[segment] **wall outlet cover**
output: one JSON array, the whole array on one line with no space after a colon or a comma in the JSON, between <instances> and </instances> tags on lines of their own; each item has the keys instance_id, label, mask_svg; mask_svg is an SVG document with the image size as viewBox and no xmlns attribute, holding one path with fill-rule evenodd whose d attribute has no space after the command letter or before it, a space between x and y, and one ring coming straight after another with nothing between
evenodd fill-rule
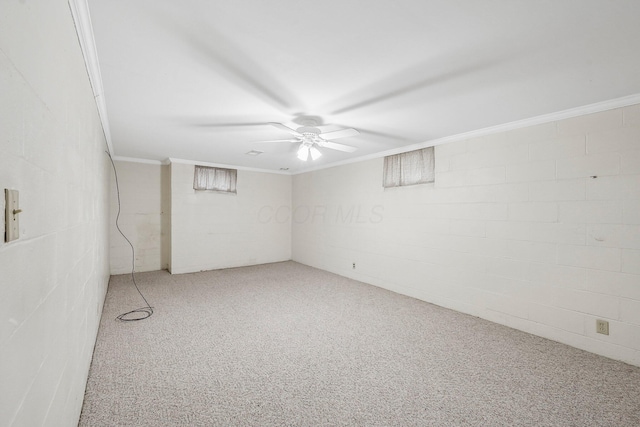
<instances>
[{"instance_id":1,"label":"wall outlet cover","mask_svg":"<svg viewBox=\"0 0 640 427\"><path fill-rule=\"evenodd\" d=\"M609 325L608 321L597 319L596 322L596 332L600 334L609 335Z\"/></svg>"}]
</instances>

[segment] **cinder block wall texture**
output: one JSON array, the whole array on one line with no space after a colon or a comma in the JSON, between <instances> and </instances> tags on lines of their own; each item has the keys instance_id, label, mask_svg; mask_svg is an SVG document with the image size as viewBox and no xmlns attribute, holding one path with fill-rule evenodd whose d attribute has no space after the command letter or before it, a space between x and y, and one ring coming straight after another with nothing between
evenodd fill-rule
<instances>
[{"instance_id":1,"label":"cinder block wall texture","mask_svg":"<svg viewBox=\"0 0 640 427\"><path fill-rule=\"evenodd\" d=\"M293 182L293 260L314 266L626 362L640 366L640 106L636 105L442 145L435 147L436 175L434 184L382 190L382 158L298 175ZM609 336L596 333L596 318L610 322Z\"/></svg>"}]
</instances>

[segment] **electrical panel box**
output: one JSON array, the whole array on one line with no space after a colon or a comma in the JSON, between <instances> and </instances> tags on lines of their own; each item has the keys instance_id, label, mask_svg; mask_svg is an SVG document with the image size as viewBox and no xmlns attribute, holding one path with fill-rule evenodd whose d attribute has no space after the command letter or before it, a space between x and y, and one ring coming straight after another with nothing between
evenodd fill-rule
<instances>
[{"instance_id":1,"label":"electrical panel box","mask_svg":"<svg viewBox=\"0 0 640 427\"><path fill-rule=\"evenodd\" d=\"M16 190L5 189L5 242L9 242L19 238L19 215L21 211L19 207L19 192Z\"/></svg>"}]
</instances>

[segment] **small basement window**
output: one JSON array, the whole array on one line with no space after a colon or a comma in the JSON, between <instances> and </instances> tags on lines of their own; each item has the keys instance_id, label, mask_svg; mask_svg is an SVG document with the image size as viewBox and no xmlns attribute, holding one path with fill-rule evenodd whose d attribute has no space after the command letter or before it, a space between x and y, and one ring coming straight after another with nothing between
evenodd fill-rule
<instances>
[{"instance_id":1,"label":"small basement window","mask_svg":"<svg viewBox=\"0 0 640 427\"><path fill-rule=\"evenodd\" d=\"M237 178L237 170L213 167L195 165L193 189L198 190L204 190L228 193L237 194L236 188Z\"/></svg>"},{"instance_id":2,"label":"small basement window","mask_svg":"<svg viewBox=\"0 0 640 427\"><path fill-rule=\"evenodd\" d=\"M434 182L435 176L434 167L435 169L434 147L428 147L426 148L384 157L383 187L388 188L392 187L407 186Z\"/></svg>"}]
</instances>

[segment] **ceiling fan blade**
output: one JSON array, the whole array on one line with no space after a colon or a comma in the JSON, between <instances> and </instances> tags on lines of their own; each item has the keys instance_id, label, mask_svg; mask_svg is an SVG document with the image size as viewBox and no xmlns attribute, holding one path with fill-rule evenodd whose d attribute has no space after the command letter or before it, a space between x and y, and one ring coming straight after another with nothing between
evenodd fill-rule
<instances>
[{"instance_id":1,"label":"ceiling fan blade","mask_svg":"<svg viewBox=\"0 0 640 427\"><path fill-rule=\"evenodd\" d=\"M318 143L318 145L324 148L327 148L350 153L355 151L358 149L355 147L343 144L331 142L329 141L324 141L326 142Z\"/></svg>"},{"instance_id":2,"label":"ceiling fan blade","mask_svg":"<svg viewBox=\"0 0 640 427\"><path fill-rule=\"evenodd\" d=\"M325 139L334 139L355 136L359 134L360 133L356 129L350 128L346 129L344 129L320 134L321 137Z\"/></svg>"},{"instance_id":3,"label":"ceiling fan blade","mask_svg":"<svg viewBox=\"0 0 640 427\"><path fill-rule=\"evenodd\" d=\"M471 74L475 75L479 72L489 70L515 58L515 52L497 52L495 56L466 66L458 65L467 63L468 52L459 51L450 53L434 62L430 60L406 69L372 84L357 90L337 102L341 107L335 109L328 106L328 111L335 115L364 108L410 94L419 90L431 88L438 85L449 84L453 80L466 77ZM436 64L447 64L441 72L434 74ZM368 97L372 94L378 94L372 97ZM411 83L405 85L406 81Z\"/></svg>"},{"instance_id":4,"label":"ceiling fan blade","mask_svg":"<svg viewBox=\"0 0 640 427\"><path fill-rule=\"evenodd\" d=\"M253 142L256 143L266 143L283 142L288 142L292 143L296 142L300 142L300 139L287 139L283 140L275 140L257 141Z\"/></svg>"},{"instance_id":5,"label":"ceiling fan blade","mask_svg":"<svg viewBox=\"0 0 640 427\"><path fill-rule=\"evenodd\" d=\"M281 123L271 122L269 124L279 129L283 130L296 136L302 136L302 134L301 134L295 130Z\"/></svg>"},{"instance_id":6,"label":"ceiling fan blade","mask_svg":"<svg viewBox=\"0 0 640 427\"><path fill-rule=\"evenodd\" d=\"M265 123L195 123L188 126L197 127L231 128L248 127L252 127L265 126Z\"/></svg>"},{"instance_id":7,"label":"ceiling fan blade","mask_svg":"<svg viewBox=\"0 0 640 427\"><path fill-rule=\"evenodd\" d=\"M189 59L200 63L210 68L214 72L266 102L278 110L290 113L298 110L299 101L275 75L271 75L267 70L263 68L248 54L222 34L216 31L209 25L189 22L189 24L179 22L174 17L154 11L152 13L165 32L170 30L174 39L182 42L186 46L185 52L189 52Z\"/></svg>"}]
</instances>

